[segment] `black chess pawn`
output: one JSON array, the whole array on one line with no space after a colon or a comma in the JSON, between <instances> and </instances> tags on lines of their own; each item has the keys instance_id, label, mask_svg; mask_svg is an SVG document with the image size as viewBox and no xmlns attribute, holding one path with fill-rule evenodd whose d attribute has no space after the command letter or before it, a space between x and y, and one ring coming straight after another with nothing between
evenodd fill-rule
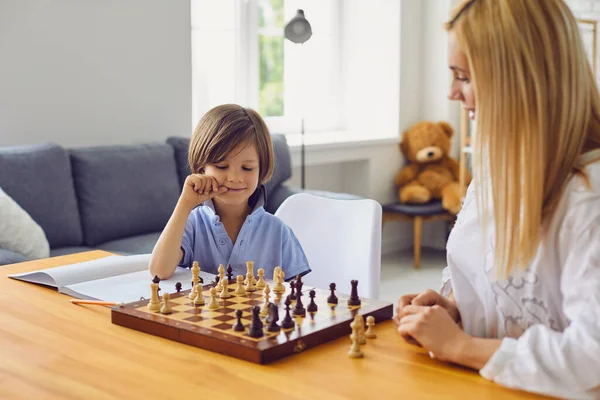
<instances>
[{"instance_id":1,"label":"black chess pawn","mask_svg":"<svg viewBox=\"0 0 600 400\"><path fill-rule=\"evenodd\" d=\"M351 280L351 287L352 285L350 297L348 301L348 306L359 306L361 305L361 301L358 295L358 291L357 287L358 285L358 281L356 280Z\"/></svg>"},{"instance_id":2,"label":"black chess pawn","mask_svg":"<svg viewBox=\"0 0 600 400\"><path fill-rule=\"evenodd\" d=\"M177 282L175 286L176 292L179 293L181 292L182 286L181 282Z\"/></svg>"},{"instance_id":3,"label":"black chess pawn","mask_svg":"<svg viewBox=\"0 0 600 400\"><path fill-rule=\"evenodd\" d=\"M295 284L296 290L296 303L293 312L292 312L294 316L300 316L304 317L306 314L306 310L303 305L302 300L302 291L303 281L302 283L301 278L298 274Z\"/></svg>"},{"instance_id":4,"label":"black chess pawn","mask_svg":"<svg viewBox=\"0 0 600 400\"><path fill-rule=\"evenodd\" d=\"M234 280L233 279L233 270L230 264L228 264L228 266L226 270L227 274L227 277L228 281Z\"/></svg>"},{"instance_id":5,"label":"black chess pawn","mask_svg":"<svg viewBox=\"0 0 600 400\"><path fill-rule=\"evenodd\" d=\"M329 287L331 292L330 296L327 298L327 302L330 304L338 304L338 299L336 295L335 296L336 284L334 283L330 283Z\"/></svg>"},{"instance_id":6,"label":"black chess pawn","mask_svg":"<svg viewBox=\"0 0 600 400\"><path fill-rule=\"evenodd\" d=\"M237 310L235 314L236 314L237 319L237 323L233 326L233 330L236 331L240 332L245 330L245 328L241 320L243 313L243 311L241 310Z\"/></svg>"},{"instance_id":7,"label":"black chess pawn","mask_svg":"<svg viewBox=\"0 0 600 400\"><path fill-rule=\"evenodd\" d=\"M286 315L285 315L281 325L283 329L289 329L294 328L295 324L294 320L291 316L290 311L291 300L289 296L287 296L285 301L284 303L285 305Z\"/></svg>"},{"instance_id":8,"label":"black chess pawn","mask_svg":"<svg viewBox=\"0 0 600 400\"><path fill-rule=\"evenodd\" d=\"M260 317L260 307L255 305L252 309L252 321L249 328L248 333L249 337L258 338L264 336L263 329L264 325Z\"/></svg>"},{"instance_id":9,"label":"black chess pawn","mask_svg":"<svg viewBox=\"0 0 600 400\"><path fill-rule=\"evenodd\" d=\"M294 301L296 299L295 286L295 281L291 280L289 284L291 288L291 294L289 295L291 300Z\"/></svg>"},{"instance_id":10,"label":"black chess pawn","mask_svg":"<svg viewBox=\"0 0 600 400\"><path fill-rule=\"evenodd\" d=\"M152 281L152 282L156 284L160 283L160 278L156 275L155 275Z\"/></svg>"},{"instance_id":11,"label":"black chess pawn","mask_svg":"<svg viewBox=\"0 0 600 400\"><path fill-rule=\"evenodd\" d=\"M268 310L268 316L266 320L267 323L269 323L267 330L270 332L279 332L281 328L277 323L279 319L278 307L274 304L273 303L269 303Z\"/></svg>"},{"instance_id":12,"label":"black chess pawn","mask_svg":"<svg viewBox=\"0 0 600 400\"><path fill-rule=\"evenodd\" d=\"M307 310L309 313L313 313L317 312L318 308L318 307L314 300L316 294L315 290L312 290L309 292L310 300L311 298L310 303L307 308Z\"/></svg>"}]
</instances>

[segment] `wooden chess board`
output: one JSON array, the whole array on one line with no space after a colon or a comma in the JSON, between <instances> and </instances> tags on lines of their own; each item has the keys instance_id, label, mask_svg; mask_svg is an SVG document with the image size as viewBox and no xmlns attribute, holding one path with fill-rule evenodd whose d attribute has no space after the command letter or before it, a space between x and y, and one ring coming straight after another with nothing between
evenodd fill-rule
<instances>
[{"instance_id":1,"label":"wooden chess board","mask_svg":"<svg viewBox=\"0 0 600 400\"><path fill-rule=\"evenodd\" d=\"M247 335L252 316L251 308L256 305L261 306L264 302L262 292L257 291L241 296L234 295L235 286L231 280L228 288L233 297L219 300L220 309L208 310L206 305L196 307L188 297L190 290L171 294L170 302L173 312L165 315L149 311L147 307L149 299L112 308L112 323L129 328L194 346L256 363L264 364L308 349L351 333L350 323L358 312L365 317L372 315L377 323L392 318L393 308L391 303L361 298L361 306L347 306L348 295L336 293L338 300L338 305L327 303L328 291L303 286L302 302L306 308L310 301L308 293L312 288L316 292L315 303L319 306L316 313L307 313L305 317L294 317L295 327L287 330L282 329L275 333L267 331L267 323L264 324L264 337L254 338ZM271 293L270 301L278 306L280 324L286 314L284 300L291 292L289 284L285 282L286 292L278 295ZM247 329L242 332L233 331L233 326L237 323L236 310L243 310L242 322ZM210 298L209 290L213 285L203 285L206 304ZM272 288L274 283L267 282Z\"/></svg>"}]
</instances>

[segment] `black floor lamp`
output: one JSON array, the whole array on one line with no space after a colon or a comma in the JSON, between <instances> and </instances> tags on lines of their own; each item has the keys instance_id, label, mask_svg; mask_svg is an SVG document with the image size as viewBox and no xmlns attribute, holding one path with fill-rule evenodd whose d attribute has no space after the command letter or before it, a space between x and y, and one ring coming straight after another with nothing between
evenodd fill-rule
<instances>
[{"instance_id":1,"label":"black floor lamp","mask_svg":"<svg viewBox=\"0 0 600 400\"><path fill-rule=\"evenodd\" d=\"M305 17L303 10L299 9L294 17L286 24L284 33L286 38L292 42L302 44L308 40L309 40L312 35L311 25ZM301 121L301 185L302 189L305 189L305 157L304 126L304 116L302 116Z\"/></svg>"}]
</instances>

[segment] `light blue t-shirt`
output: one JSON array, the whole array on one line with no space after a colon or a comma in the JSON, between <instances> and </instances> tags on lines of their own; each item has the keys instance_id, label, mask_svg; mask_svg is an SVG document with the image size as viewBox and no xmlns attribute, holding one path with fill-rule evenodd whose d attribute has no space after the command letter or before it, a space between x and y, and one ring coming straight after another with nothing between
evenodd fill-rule
<instances>
[{"instance_id":1,"label":"light blue t-shirt","mask_svg":"<svg viewBox=\"0 0 600 400\"><path fill-rule=\"evenodd\" d=\"M233 270L233 276L241 275L245 277L247 272L246 261L253 261L255 277L259 268L263 268L265 272L265 278L272 279L274 268L280 265L285 273L285 280L293 279L297 275L303 275L311 271L307 259L301 246L291 229L278 218L264 210L263 201L259 201L245 221L239 233L235 244L230 239L219 217L216 213L213 203L209 200L193 210L188 217L181 245L184 254L179 266L189 269L194 261L198 261L202 271L217 274L219 265L231 266Z\"/></svg>"}]
</instances>

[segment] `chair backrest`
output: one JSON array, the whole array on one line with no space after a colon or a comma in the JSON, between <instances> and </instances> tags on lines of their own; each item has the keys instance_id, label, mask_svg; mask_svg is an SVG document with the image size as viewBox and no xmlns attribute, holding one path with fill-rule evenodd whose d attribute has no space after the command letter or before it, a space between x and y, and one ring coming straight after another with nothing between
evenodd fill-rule
<instances>
[{"instance_id":1,"label":"chair backrest","mask_svg":"<svg viewBox=\"0 0 600 400\"><path fill-rule=\"evenodd\" d=\"M379 295L381 260L381 220L382 212L380 204L370 199L352 200L342 200L326 198L304 193L289 196L274 213L279 218L294 231L308 259L312 272L303 279L306 284L322 289L328 289L331 282L336 283L338 292L349 294L351 288L350 281L357 278L358 282L358 296L377 299Z\"/></svg>"}]
</instances>

